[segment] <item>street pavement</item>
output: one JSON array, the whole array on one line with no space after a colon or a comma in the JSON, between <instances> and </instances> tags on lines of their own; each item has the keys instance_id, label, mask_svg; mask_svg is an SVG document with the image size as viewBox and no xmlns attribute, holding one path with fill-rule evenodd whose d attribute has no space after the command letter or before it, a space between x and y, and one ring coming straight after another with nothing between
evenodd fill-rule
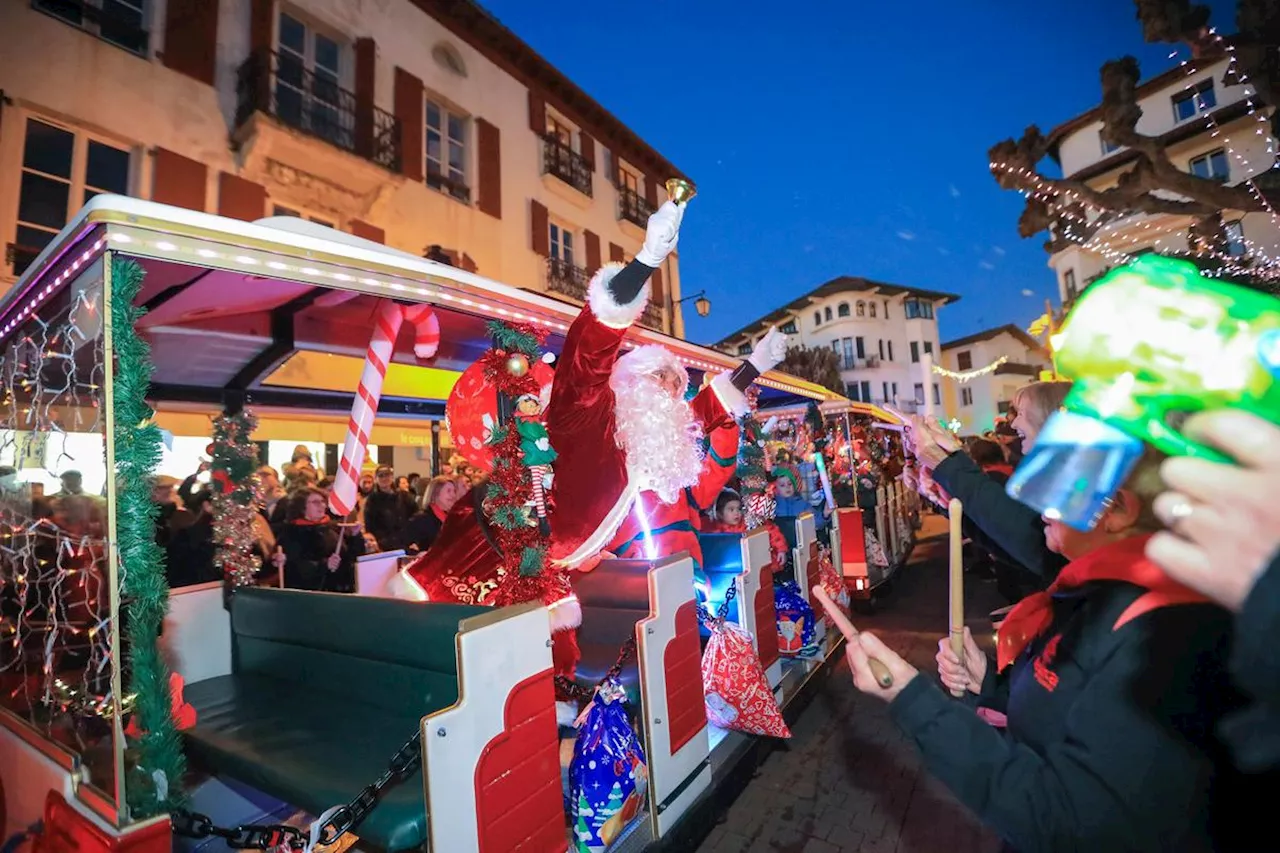
<instances>
[{"instance_id":1,"label":"street pavement","mask_svg":"<svg viewBox=\"0 0 1280 853\"><path fill-rule=\"evenodd\" d=\"M1000 849L1000 840L984 828L925 770L915 749L889 719L882 701L860 694L851 684L847 663L843 659L792 728L793 737L768 757L756 776L697 851L703 853L995 853ZM935 678L937 642L948 630L948 575L945 519L929 516L913 555L881 610L873 615L854 615L855 626L872 631L922 671ZM1004 605L991 582L966 578L966 620L980 643L991 638L989 611Z\"/></svg>"}]
</instances>

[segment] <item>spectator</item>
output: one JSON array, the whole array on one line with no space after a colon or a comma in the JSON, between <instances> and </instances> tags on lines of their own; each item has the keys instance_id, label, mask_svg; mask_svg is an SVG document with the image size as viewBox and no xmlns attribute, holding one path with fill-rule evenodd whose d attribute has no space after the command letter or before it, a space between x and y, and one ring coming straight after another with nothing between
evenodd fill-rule
<instances>
[{"instance_id":1,"label":"spectator","mask_svg":"<svg viewBox=\"0 0 1280 853\"><path fill-rule=\"evenodd\" d=\"M435 540L448 514L458 499L459 494L455 480L449 477L441 476L428 481L425 494L423 509L414 514L407 523L404 538L404 549L410 553L426 551Z\"/></svg>"},{"instance_id":2,"label":"spectator","mask_svg":"<svg viewBox=\"0 0 1280 853\"><path fill-rule=\"evenodd\" d=\"M289 500L288 521L279 532L277 543L284 555L283 564L284 584L287 588L350 593L354 588L356 559L366 552L360 524L338 525L328 517L328 497L317 488L306 488L293 493Z\"/></svg>"},{"instance_id":3,"label":"spectator","mask_svg":"<svg viewBox=\"0 0 1280 853\"><path fill-rule=\"evenodd\" d=\"M382 465L375 471L375 489L366 499L364 510L364 524L376 540L381 551L401 549L406 524L416 511L412 498L408 493L395 488L394 472L390 466Z\"/></svg>"},{"instance_id":4,"label":"spectator","mask_svg":"<svg viewBox=\"0 0 1280 853\"><path fill-rule=\"evenodd\" d=\"M997 663L982 654L966 628L963 665L943 639L937 659L944 686L966 692L967 702L955 702L869 633L852 636L848 656L859 689L890 701L890 715L920 749L930 770L1015 850L1173 851L1226 849L1212 832L1231 830L1232 807L1247 815L1235 776L1222 766L1214 729L1221 717L1242 703L1228 682L1225 660L1230 638L1230 616L1206 599L1168 578L1142 556L1144 547L1159 524L1152 511L1157 460L1149 455L1090 532L1082 533L1054 520L1045 521L1045 546L1070 560L1049 591L1026 599L1010 615L1002 631ZM1007 714L1007 733L994 729L973 712L974 704ZM892 687L882 688L869 671L868 655L878 657L894 677Z\"/></svg>"}]
</instances>

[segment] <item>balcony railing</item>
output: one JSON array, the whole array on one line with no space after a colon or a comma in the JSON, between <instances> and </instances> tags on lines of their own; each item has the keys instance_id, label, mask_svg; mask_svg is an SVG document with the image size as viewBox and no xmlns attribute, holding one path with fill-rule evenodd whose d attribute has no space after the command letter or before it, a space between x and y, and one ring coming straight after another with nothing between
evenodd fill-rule
<instances>
[{"instance_id":1,"label":"balcony railing","mask_svg":"<svg viewBox=\"0 0 1280 853\"><path fill-rule=\"evenodd\" d=\"M592 170L586 158L556 137L548 134L543 136L544 148L544 172L551 174L588 196L593 196L592 179Z\"/></svg>"},{"instance_id":2,"label":"balcony railing","mask_svg":"<svg viewBox=\"0 0 1280 853\"><path fill-rule=\"evenodd\" d=\"M547 260L547 275L548 287L551 291L559 293L581 302L585 302L589 277L584 269L562 259L552 257Z\"/></svg>"},{"instance_id":3,"label":"balcony railing","mask_svg":"<svg viewBox=\"0 0 1280 853\"><path fill-rule=\"evenodd\" d=\"M252 53L238 70L236 125L241 126L257 112L265 113L294 129L319 138L341 149L355 154L393 171L400 170L401 158L399 121L393 116L370 103L359 103L354 93L342 88L331 78L306 67L294 58L282 56L272 51L262 50Z\"/></svg>"},{"instance_id":4,"label":"balcony railing","mask_svg":"<svg viewBox=\"0 0 1280 853\"><path fill-rule=\"evenodd\" d=\"M628 187L622 187L619 191L619 218L633 223L643 228L647 227L648 219L654 210L645 199L634 190Z\"/></svg>"}]
</instances>

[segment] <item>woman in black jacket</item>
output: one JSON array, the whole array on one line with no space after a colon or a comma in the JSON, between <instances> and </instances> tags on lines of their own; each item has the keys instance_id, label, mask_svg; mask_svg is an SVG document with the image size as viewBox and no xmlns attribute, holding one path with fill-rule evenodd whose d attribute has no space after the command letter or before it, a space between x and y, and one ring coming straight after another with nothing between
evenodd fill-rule
<instances>
[{"instance_id":1,"label":"woman in black jacket","mask_svg":"<svg viewBox=\"0 0 1280 853\"><path fill-rule=\"evenodd\" d=\"M409 519L402 538L405 551L411 554L426 551L435 540L448 514L460 496L454 477L438 476L430 481L423 496L423 507Z\"/></svg>"},{"instance_id":2,"label":"woman in black jacket","mask_svg":"<svg viewBox=\"0 0 1280 853\"><path fill-rule=\"evenodd\" d=\"M289 499L288 520L279 530L277 542L284 554L284 586L288 588L337 592L353 592L356 560L366 552L361 526L336 524L327 515L328 499L323 491L309 486L294 492Z\"/></svg>"},{"instance_id":3,"label":"woman in black jacket","mask_svg":"<svg viewBox=\"0 0 1280 853\"><path fill-rule=\"evenodd\" d=\"M1045 523L1046 546L1070 560L1050 589L1024 599L1001 626L997 662L984 657L966 630L965 666L941 643L939 670L947 687L966 691L969 702L954 701L869 633L851 637L848 655L858 688L890 701L890 716L917 744L929 769L1015 851L1198 851L1234 849L1225 839L1233 824L1225 818L1238 780L1228 771L1214 733L1217 722L1243 700L1229 685L1226 664L1231 616L1199 594L1171 580L1142 554L1158 523L1150 509L1155 488L1121 489L1091 531L1083 534L1053 520ZM879 658L895 677L891 688L881 688L869 671L868 656ZM976 704L1007 714L1007 733L991 727L973 711ZM1141 466L1136 480L1151 480L1154 464Z\"/></svg>"},{"instance_id":4,"label":"woman in black jacket","mask_svg":"<svg viewBox=\"0 0 1280 853\"><path fill-rule=\"evenodd\" d=\"M965 517L971 520L996 544L1020 565L1047 583L1053 579L1066 561L1045 547L1042 521L1036 511L1007 495L1003 487L989 476L963 450L956 438L924 418L914 418L910 436L916 458L925 469L931 469L932 480L950 496L961 500ZM1071 387L1070 382L1036 382L1022 387L1015 394L1009 410L1012 426L1022 437L1023 450L1029 450L1042 426L1061 405Z\"/></svg>"}]
</instances>

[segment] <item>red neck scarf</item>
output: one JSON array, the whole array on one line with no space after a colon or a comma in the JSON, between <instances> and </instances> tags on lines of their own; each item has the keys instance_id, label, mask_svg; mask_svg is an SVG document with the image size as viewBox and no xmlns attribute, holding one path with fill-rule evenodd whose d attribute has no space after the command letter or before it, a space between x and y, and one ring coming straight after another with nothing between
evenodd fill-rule
<instances>
[{"instance_id":1,"label":"red neck scarf","mask_svg":"<svg viewBox=\"0 0 1280 853\"><path fill-rule=\"evenodd\" d=\"M1014 470L1013 466L1006 463L996 463L981 467L984 473L999 473L1008 476L1012 476Z\"/></svg>"},{"instance_id":2,"label":"red neck scarf","mask_svg":"<svg viewBox=\"0 0 1280 853\"><path fill-rule=\"evenodd\" d=\"M1171 579L1144 555L1145 545L1150 538L1149 534L1128 537L1105 546L1069 563L1046 591L1034 593L1021 601L1012 609L999 629L997 641L997 670L1002 671L1014 661L1030 643L1047 631L1053 620L1052 597L1054 593L1068 591L1094 581L1122 581L1131 583L1147 590L1124 611L1112 627L1113 631L1146 612L1170 605L1207 602L1207 598Z\"/></svg>"}]
</instances>

